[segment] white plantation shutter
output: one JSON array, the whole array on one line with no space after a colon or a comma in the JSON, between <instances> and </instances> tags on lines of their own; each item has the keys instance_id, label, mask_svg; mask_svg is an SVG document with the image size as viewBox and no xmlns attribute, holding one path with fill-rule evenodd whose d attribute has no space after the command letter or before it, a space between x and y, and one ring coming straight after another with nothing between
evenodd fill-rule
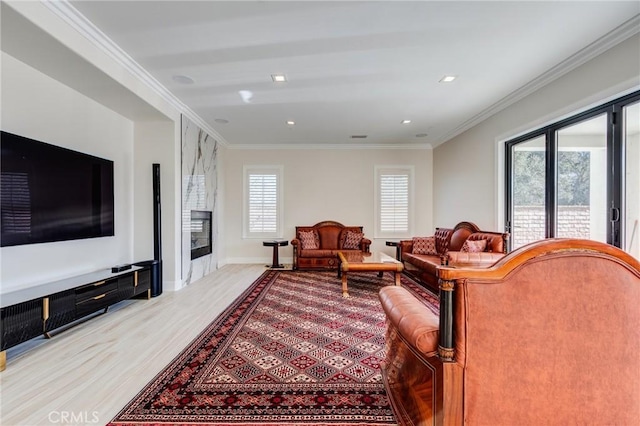
<instances>
[{"instance_id":1,"label":"white plantation shutter","mask_svg":"<svg viewBox=\"0 0 640 426\"><path fill-rule=\"evenodd\" d=\"M280 237L281 229L281 168L269 166L260 167L254 166L252 167L245 167L245 205L244 237Z\"/></svg>"},{"instance_id":2,"label":"white plantation shutter","mask_svg":"<svg viewBox=\"0 0 640 426\"><path fill-rule=\"evenodd\" d=\"M277 175L273 174L253 174L249 176L249 232L253 233L270 232L277 232Z\"/></svg>"},{"instance_id":3,"label":"white plantation shutter","mask_svg":"<svg viewBox=\"0 0 640 426\"><path fill-rule=\"evenodd\" d=\"M380 230L383 232L400 232L404 233L408 231L408 222L409 198L408 194L409 184L409 179L408 175L385 175L380 176Z\"/></svg>"},{"instance_id":4,"label":"white plantation shutter","mask_svg":"<svg viewBox=\"0 0 640 426\"><path fill-rule=\"evenodd\" d=\"M377 196L376 203L377 220L376 231L376 237L396 237L409 236L411 233L411 193L412 171L410 167L381 167L376 167Z\"/></svg>"}]
</instances>

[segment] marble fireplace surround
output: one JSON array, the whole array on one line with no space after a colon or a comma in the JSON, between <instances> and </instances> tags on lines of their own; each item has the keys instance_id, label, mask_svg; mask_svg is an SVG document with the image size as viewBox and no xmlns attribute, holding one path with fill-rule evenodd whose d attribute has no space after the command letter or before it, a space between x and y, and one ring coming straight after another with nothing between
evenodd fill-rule
<instances>
[{"instance_id":1,"label":"marble fireplace surround","mask_svg":"<svg viewBox=\"0 0 640 426\"><path fill-rule=\"evenodd\" d=\"M182 116L182 211L182 286L186 286L216 270L218 265L217 253L218 219L218 208L217 197L218 187L217 164L218 142L198 126L186 117ZM206 211L211 212L211 252L196 258L192 258L191 250L192 240L192 211Z\"/></svg>"}]
</instances>

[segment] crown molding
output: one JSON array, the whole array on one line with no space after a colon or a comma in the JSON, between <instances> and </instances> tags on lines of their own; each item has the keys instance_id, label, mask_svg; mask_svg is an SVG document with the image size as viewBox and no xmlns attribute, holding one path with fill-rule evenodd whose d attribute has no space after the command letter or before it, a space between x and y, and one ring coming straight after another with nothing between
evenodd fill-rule
<instances>
[{"instance_id":1,"label":"crown molding","mask_svg":"<svg viewBox=\"0 0 640 426\"><path fill-rule=\"evenodd\" d=\"M112 59L176 110L187 117L219 142L226 146L230 145L225 139L190 108L181 101L113 41L66 0L59 0L53 1L41 0L42 4L85 38L98 49Z\"/></svg>"},{"instance_id":2,"label":"crown molding","mask_svg":"<svg viewBox=\"0 0 640 426\"><path fill-rule=\"evenodd\" d=\"M398 145L388 144L369 145L347 144L240 144L228 145L228 149L233 150L432 150L432 144L426 144L402 144Z\"/></svg>"},{"instance_id":3,"label":"crown molding","mask_svg":"<svg viewBox=\"0 0 640 426\"><path fill-rule=\"evenodd\" d=\"M638 14L602 37L569 57L528 83L464 122L449 132L435 140L433 145L437 146L451 139L487 119L573 70L629 38L640 32L640 14Z\"/></svg>"}]
</instances>

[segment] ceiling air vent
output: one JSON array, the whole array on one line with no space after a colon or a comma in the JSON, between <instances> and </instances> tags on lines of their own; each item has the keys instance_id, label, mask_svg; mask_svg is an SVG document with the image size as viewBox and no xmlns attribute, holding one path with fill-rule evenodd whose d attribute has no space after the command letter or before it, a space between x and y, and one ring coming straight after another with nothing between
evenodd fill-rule
<instances>
[{"instance_id":1,"label":"ceiling air vent","mask_svg":"<svg viewBox=\"0 0 640 426\"><path fill-rule=\"evenodd\" d=\"M367 135L351 135L351 138L354 139L363 139L367 138Z\"/></svg>"}]
</instances>

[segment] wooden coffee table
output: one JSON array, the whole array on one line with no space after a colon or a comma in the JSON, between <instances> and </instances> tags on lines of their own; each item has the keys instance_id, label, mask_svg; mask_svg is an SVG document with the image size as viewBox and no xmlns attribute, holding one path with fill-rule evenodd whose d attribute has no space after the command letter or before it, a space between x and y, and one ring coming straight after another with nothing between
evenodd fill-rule
<instances>
[{"instance_id":1,"label":"wooden coffee table","mask_svg":"<svg viewBox=\"0 0 640 426\"><path fill-rule=\"evenodd\" d=\"M347 282L347 278L348 272L361 272L363 271L378 272L378 276L382 277L384 271L390 271L394 272L395 281L395 285L400 285L400 275L403 270L403 264L392 257L380 252L369 253L345 252L338 252L339 263L338 268L338 275L342 280L342 294L345 298L349 297Z\"/></svg>"}]
</instances>

